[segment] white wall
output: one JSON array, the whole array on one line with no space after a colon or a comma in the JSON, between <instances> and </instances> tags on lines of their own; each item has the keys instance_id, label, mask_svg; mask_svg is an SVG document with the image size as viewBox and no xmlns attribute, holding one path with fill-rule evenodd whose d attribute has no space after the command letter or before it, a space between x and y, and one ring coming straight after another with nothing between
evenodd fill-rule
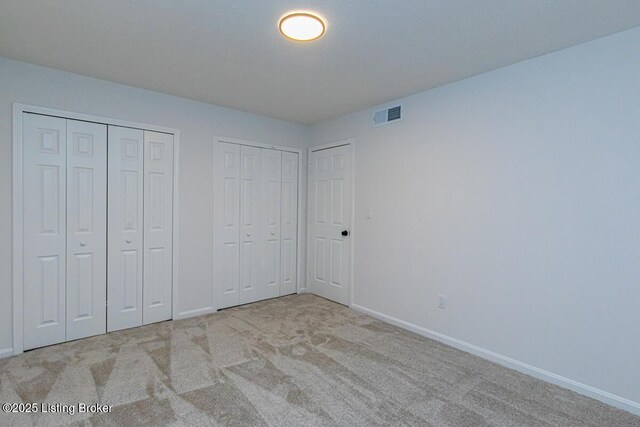
<instances>
[{"instance_id":1,"label":"white wall","mask_svg":"<svg viewBox=\"0 0 640 427\"><path fill-rule=\"evenodd\" d=\"M12 103L17 102L112 118L176 128L181 130L180 198L179 283L179 312L187 312L208 306L212 300L213 168L213 139L217 135L293 147L306 147L308 143L308 127L258 116L166 95L0 58L0 352L12 347L11 235L12 153Z\"/></svg>"},{"instance_id":2,"label":"white wall","mask_svg":"<svg viewBox=\"0 0 640 427\"><path fill-rule=\"evenodd\" d=\"M403 99L405 122L375 128L371 125L374 108L312 127L314 146L351 137L356 137L355 202L355 304L636 402L640 402L640 57L640 29L635 29L458 82ZM439 293L447 296L447 310L437 309ZM640 411L631 403L618 400L625 408ZM372 219L365 219L365 210L371 210Z\"/></svg>"}]
</instances>

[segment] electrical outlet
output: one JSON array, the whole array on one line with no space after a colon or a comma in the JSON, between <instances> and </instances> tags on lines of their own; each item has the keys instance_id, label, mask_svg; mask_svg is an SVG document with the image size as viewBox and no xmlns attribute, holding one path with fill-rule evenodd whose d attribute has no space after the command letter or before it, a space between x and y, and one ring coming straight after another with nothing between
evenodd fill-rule
<instances>
[{"instance_id":1,"label":"electrical outlet","mask_svg":"<svg viewBox=\"0 0 640 427\"><path fill-rule=\"evenodd\" d=\"M438 308L442 309L446 309L446 297L443 295L438 295Z\"/></svg>"}]
</instances>

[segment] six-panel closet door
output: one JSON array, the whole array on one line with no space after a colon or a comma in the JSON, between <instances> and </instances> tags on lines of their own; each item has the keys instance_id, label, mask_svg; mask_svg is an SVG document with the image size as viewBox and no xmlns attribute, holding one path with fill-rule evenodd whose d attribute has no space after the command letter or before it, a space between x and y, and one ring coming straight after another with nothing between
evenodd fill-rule
<instances>
[{"instance_id":1,"label":"six-panel closet door","mask_svg":"<svg viewBox=\"0 0 640 427\"><path fill-rule=\"evenodd\" d=\"M107 196L107 125L71 120L67 120L67 258L66 293L67 341L105 333L106 329L106 306L107 214L106 210Z\"/></svg>"},{"instance_id":2,"label":"six-panel closet door","mask_svg":"<svg viewBox=\"0 0 640 427\"><path fill-rule=\"evenodd\" d=\"M23 189L24 193L23 216L23 294L24 348L29 349L106 332L106 157L107 143L106 126L97 124L31 114L23 114Z\"/></svg>"},{"instance_id":3,"label":"six-panel closet door","mask_svg":"<svg viewBox=\"0 0 640 427\"><path fill-rule=\"evenodd\" d=\"M109 183L108 200L108 313L107 330L112 331L143 325L143 215L144 173L143 169L144 131L137 129L109 126L108 131L109 146L108 179Z\"/></svg>"},{"instance_id":4,"label":"six-panel closet door","mask_svg":"<svg viewBox=\"0 0 640 427\"><path fill-rule=\"evenodd\" d=\"M240 242L240 169L241 165L240 152L241 145L220 142L218 151L216 167L219 179L216 180L214 210L216 214L214 220L218 241L214 250L215 267L214 276L214 297L218 308L232 307L239 304Z\"/></svg>"},{"instance_id":5,"label":"six-panel closet door","mask_svg":"<svg viewBox=\"0 0 640 427\"><path fill-rule=\"evenodd\" d=\"M174 146L173 135L28 113L23 113L23 120L23 314L23 349L30 349L164 320L172 318L173 246L173 174Z\"/></svg>"},{"instance_id":6,"label":"six-panel closet door","mask_svg":"<svg viewBox=\"0 0 640 427\"><path fill-rule=\"evenodd\" d=\"M65 341L66 337L66 177L66 120L53 117L23 114L23 187L24 191L23 218L23 308L24 348L29 349Z\"/></svg>"},{"instance_id":7,"label":"six-panel closet door","mask_svg":"<svg viewBox=\"0 0 640 427\"><path fill-rule=\"evenodd\" d=\"M298 221L298 154L290 152L282 152L282 164L281 229L281 276L280 295L294 294L297 290L297 235L298 231L297 227Z\"/></svg>"},{"instance_id":8,"label":"six-panel closet door","mask_svg":"<svg viewBox=\"0 0 640 427\"><path fill-rule=\"evenodd\" d=\"M214 254L216 261L214 281L216 304L219 309L297 292L297 280L298 154L277 150L224 142L220 142L218 150L215 218L217 243Z\"/></svg>"},{"instance_id":9,"label":"six-panel closet door","mask_svg":"<svg viewBox=\"0 0 640 427\"><path fill-rule=\"evenodd\" d=\"M267 149L262 149L263 178L262 218L265 238L264 273L263 283L261 287L263 292L261 299L272 298L280 296L281 270L281 224L282 182L282 151Z\"/></svg>"},{"instance_id":10,"label":"six-panel closet door","mask_svg":"<svg viewBox=\"0 0 640 427\"><path fill-rule=\"evenodd\" d=\"M143 269L143 324L147 324L172 319L173 250L173 135L159 132L144 131L144 196Z\"/></svg>"},{"instance_id":11,"label":"six-panel closet door","mask_svg":"<svg viewBox=\"0 0 640 427\"><path fill-rule=\"evenodd\" d=\"M240 254L239 262L240 274L239 305L261 300L265 292L263 288L265 264L263 257L266 234L262 202L263 189L262 149L243 145L240 149L241 166L240 171Z\"/></svg>"},{"instance_id":12,"label":"six-panel closet door","mask_svg":"<svg viewBox=\"0 0 640 427\"><path fill-rule=\"evenodd\" d=\"M172 315L173 235L173 135L136 129L109 126L109 199L108 330L113 331L171 319Z\"/></svg>"}]
</instances>

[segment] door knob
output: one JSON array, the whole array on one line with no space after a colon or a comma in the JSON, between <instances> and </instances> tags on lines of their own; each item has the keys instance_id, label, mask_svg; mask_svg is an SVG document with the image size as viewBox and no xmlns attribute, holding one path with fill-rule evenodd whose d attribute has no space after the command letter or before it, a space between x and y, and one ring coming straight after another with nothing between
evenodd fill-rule
<instances>
[{"instance_id":1,"label":"door knob","mask_svg":"<svg viewBox=\"0 0 640 427\"><path fill-rule=\"evenodd\" d=\"M126 243L130 244L130 243L133 241L128 239L127 238Z\"/></svg>"},{"instance_id":2,"label":"door knob","mask_svg":"<svg viewBox=\"0 0 640 427\"><path fill-rule=\"evenodd\" d=\"M83 247L87 245L86 244L85 242L81 242L80 245L81 246Z\"/></svg>"},{"instance_id":3,"label":"door knob","mask_svg":"<svg viewBox=\"0 0 640 427\"><path fill-rule=\"evenodd\" d=\"M275 232L274 232L269 233L273 236L274 234L275 236Z\"/></svg>"},{"instance_id":4,"label":"door knob","mask_svg":"<svg viewBox=\"0 0 640 427\"><path fill-rule=\"evenodd\" d=\"M252 233L248 232L247 231L246 236L250 237L248 236L251 236L251 234Z\"/></svg>"},{"instance_id":5,"label":"door knob","mask_svg":"<svg viewBox=\"0 0 640 427\"><path fill-rule=\"evenodd\" d=\"M346 237L347 236L349 235L349 231L347 230L343 230L341 233L341 235Z\"/></svg>"}]
</instances>

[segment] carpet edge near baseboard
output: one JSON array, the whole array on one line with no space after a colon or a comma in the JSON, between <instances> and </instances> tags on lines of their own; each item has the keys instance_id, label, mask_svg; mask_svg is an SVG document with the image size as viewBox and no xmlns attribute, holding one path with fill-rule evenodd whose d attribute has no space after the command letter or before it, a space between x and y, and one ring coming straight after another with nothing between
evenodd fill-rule
<instances>
[{"instance_id":1,"label":"carpet edge near baseboard","mask_svg":"<svg viewBox=\"0 0 640 427\"><path fill-rule=\"evenodd\" d=\"M366 314L379 320L410 331L422 336L445 344L460 350L531 376L555 385L569 389L585 396L593 398L602 402L640 416L640 403L562 376L514 359L466 342L394 317L357 304L351 304L350 308L361 313Z\"/></svg>"}]
</instances>

